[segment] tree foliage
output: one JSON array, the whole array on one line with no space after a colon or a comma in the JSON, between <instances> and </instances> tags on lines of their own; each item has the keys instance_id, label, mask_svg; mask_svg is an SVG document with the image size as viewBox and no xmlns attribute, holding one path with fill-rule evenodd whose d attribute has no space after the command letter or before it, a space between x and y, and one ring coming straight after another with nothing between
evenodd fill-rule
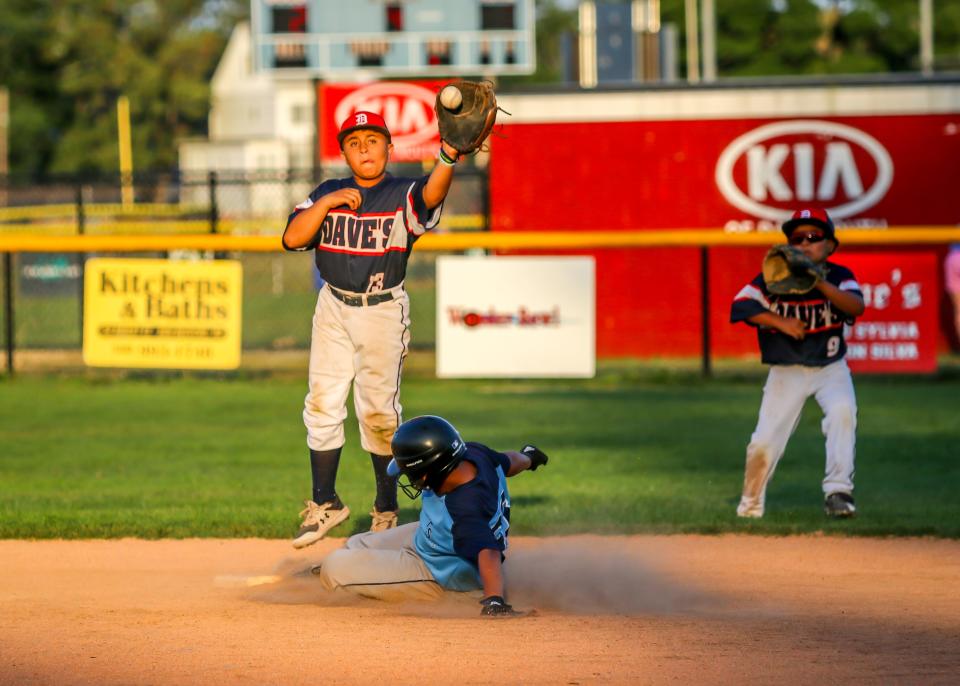
<instances>
[{"instance_id":1,"label":"tree foliage","mask_svg":"<svg viewBox=\"0 0 960 686\"><path fill-rule=\"evenodd\" d=\"M919 70L919 0L715 0L717 69L720 77L734 77L903 72ZM576 40L578 18L574 0L537 0L537 72L530 77L503 79L509 82L529 82L544 83L561 81L564 73L560 47L563 40ZM935 56L937 70L960 70L960 0L933 0ZM686 43L685 0L660 0L661 24L674 26L678 36L678 74L686 74ZM626 2L630 0L595 0L599 2Z\"/></svg>"},{"instance_id":2,"label":"tree foliage","mask_svg":"<svg viewBox=\"0 0 960 686\"><path fill-rule=\"evenodd\" d=\"M883 73L919 70L919 4L917 0L714 0L716 19L717 66L720 77ZM936 69L960 69L960 3L955 0L933 0ZM661 0L662 22L676 25L680 38L680 74L686 73L684 0Z\"/></svg>"},{"instance_id":3,"label":"tree foliage","mask_svg":"<svg viewBox=\"0 0 960 686\"><path fill-rule=\"evenodd\" d=\"M135 170L169 168L175 165L177 138L204 133L209 105L209 81L233 24L248 6L240 0L7 0L0 4L0 84L10 89L10 166L12 173L29 174L105 171L114 173L118 168L116 104L120 95L128 96L130 103Z\"/></svg>"},{"instance_id":4,"label":"tree foliage","mask_svg":"<svg viewBox=\"0 0 960 686\"><path fill-rule=\"evenodd\" d=\"M10 90L10 168L13 173L35 175L52 172L118 171L116 101L121 94L130 98L135 170L173 168L178 138L204 134L210 101L209 82L231 29L249 10L248 0L3 0L0 4L0 85ZM918 0L715 0L719 77L881 73L919 70ZM504 82L561 82L565 73L563 41L576 52L577 11L572 0L537 0L537 72L529 77L504 78ZM960 69L960 0L934 0L936 69ZM684 0L661 0L662 22L677 27L679 74L686 74Z\"/></svg>"}]
</instances>

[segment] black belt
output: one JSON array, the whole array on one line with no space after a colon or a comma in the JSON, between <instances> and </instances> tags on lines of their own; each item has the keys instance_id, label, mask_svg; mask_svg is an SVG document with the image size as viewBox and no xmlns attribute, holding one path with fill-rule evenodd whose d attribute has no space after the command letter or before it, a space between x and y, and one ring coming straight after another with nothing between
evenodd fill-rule
<instances>
[{"instance_id":1,"label":"black belt","mask_svg":"<svg viewBox=\"0 0 960 686\"><path fill-rule=\"evenodd\" d=\"M353 295L339 291L328 284L328 288L333 296L344 303L349 306L358 307L366 305L370 306L393 300L394 296L392 292L386 291L378 293L359 295Z\"/></svg>"}]
</instances>

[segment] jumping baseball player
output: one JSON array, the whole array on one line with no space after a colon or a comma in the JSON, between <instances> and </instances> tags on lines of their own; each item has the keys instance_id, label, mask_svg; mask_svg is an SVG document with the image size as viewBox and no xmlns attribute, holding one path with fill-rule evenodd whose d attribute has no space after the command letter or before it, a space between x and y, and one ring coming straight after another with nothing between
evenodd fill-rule
<instances>
[{"instance_id":1,"label":"jumping baseball player","mask_svg":"<svg viewBox=\"0 0 960 686\"><path fill-rule=\"evenodd\" d=\"M437 599L447 591L462 592L482 590L481 615L503 616L519 614L507 603L502 565L508 545L510 506L507 478L548 463L548 456L530 444L518 452L498 452L480 443L466 442L449 422L437 416L421 416L402 423L392 441L394 458L389 467L390 474L405 476L409 482L400 486L413 500L422 493L422 507L419 522L403 525L393 530L358 534L348 539L343 547L329 554L314 571L326 589L347 591L366 597L389 600L416 599Z\"/></svg>"},{"instance_id":2,"label":"jumping baseball player","mask_svg":"<svg viewBox=\"0 0 960 686\"><path fill-rule=\"evenodd\" d=\"M834 224L826 212L817 208L796 211L781 227L790 245L798 248L814 267L814 273L827 275L812 282L812 289L802 294L774 295L761 273L736 295L731 309L731 322L745 322L757 328L762 361L770 366L755 430L747 448L743 492L737 511L738 517L763 517L767 485L797 424L806 398L814 395L823 412L822 430L826 438L826 467L823 485L825 514L834 517L852 517L855 513L853 483L857 405L850 371L844 357L847 351L842 328L864 312L864 302L860 287L850 269L827 260L838 247Z\"/></svg>"},{"instance_id":3,"label":"jumping baseball player","mask_svg":"<svg viewBox=\"0 0 960 686\"><path fill-rule=\"evenodd\" d=\"M295 251L315 250L317 265L326 282L319 293L313 319L309 371L309 386L303 413L312 472L313 491L302 512L303 522L292 543L297 549L312 544L349 517L349 509L336 494L335 484L344 437L343 422L347 415L346 400L352 384L363 449L371 453L377 493L373 508L371 532L397 526L397 479L386 472L390 457L390 440L401 421L399 390L402 364L409 348L409 298L403 287L407 262L416 239L437 225L459 153L443 141L438 162L429 176L416 179L392 177L386 170L392 149L391 136L381 115L358 110L343 122L337 135L343 156L352 171L352 177L324 181L290 215L282 238L284 249Z\"/></svg>"}]
</instances>

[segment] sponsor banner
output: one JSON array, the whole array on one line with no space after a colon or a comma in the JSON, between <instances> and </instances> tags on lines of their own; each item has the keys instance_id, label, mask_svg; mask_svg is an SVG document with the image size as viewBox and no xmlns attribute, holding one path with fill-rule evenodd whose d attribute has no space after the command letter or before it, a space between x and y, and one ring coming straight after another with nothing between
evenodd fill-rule
<instances>
[{"instance_id":1,"label":"sponsor banner","mask_svg":"<svg viewBox=\"0 0 960 686\"><path fill-rule=\"evenodd\" d=\"M163 260L94 258L85 263L83 355L86 365L101 367L198 369L235 369L240 365L241 338L242 269L239 261L178 262Z\"/></svg>"},{"instance_id":2,"label":"sponsor banner","mask_svg":"<svg viewBox=\"0 0 960 686\"><path fill-rule=\"evenodd\" d=\"M506 117L502 136L492 140L491 190L494 230L725 228L728 232L774 230L793 210L804 205L826 208L840 226L887 225L954 225L960 223L960 206L951 195L952 181L960 177L960 113L942 114L783 118L514 124ZM558 191L574 190L591 202L576 203L544 202Z\"/></svg>"},{"instance_id":3,"label":"sponsor banner","mask_svg":"<svg viewBox=\"0 0 960 686\"><path fill-rule=\"evenodd\" d=\"M777 222L787 220L798 205L823 204L835 221L851 218L874 207L889 191L893 178L893 162L885 146L876 138L857 127L829 121L800 119L776 122L759 126L737 137L724 148L715 166L715 183L725 201L747 215Z\"/></svg>"},{"instance_id":4,"label":"sponsor banner","mask_svg":"<svg viewBox=\"0 0 960 686\"><path fill-rule=\"evenodd\" d=\"M23 253L18 256L19 294L26 297L76 294L83 269L80 256L74 253Z\"/></svg>"},{"instance_id":5,"label":"sponsor banner","mask_svg":"<svg viewBox=\"0 0 960 686\"><path fill-rule=\"evenodd\" d=\"M801 116L776 116L774 104L792 99L779 92L771 95L763 117L739 118L756 110L716 112L713 119L675 112L673 118L627 120L647 115L643 109L625 109L603 121L585 120L599 111L603 96L581 101L584 121L534 120L520 103L504 102L519 114L503 121L503 136L492 138L490 193L492 229L506 231L708 229L731 232L772 231L779 234L781 219L803 204L828 209L841 229L862 226L960 226L960 206L952 189L960 175L960 111L939 110L925 113L905 99L902 114L890 107L873 116L860 113L824 114L806 109ZM600 357L688 356L701 354L700 318L689 313L699 309L700 254L698 248L653 248L589 251L597 260L597 352ZM748 354L756 350L752 335L727 323L729 298L758 271L763 250L748 248L712 248L710 254L711 343L717 355ZM555 98L544 101L542 115L548 116L547 107L561 109ZM832 101L854 93L839 89L823 100ZM842 247L837 261L847 265L847 251ZM929 103L950 101L950 97L929 98ZM687 113L701 111L691 99ZM883 248L891 254L903 254L899 248Z\"/></svg>"},{"instance_id":6,"label":"sponsor banner","mask_svg":"<svg viewBox=\"0 0 960 686\"><path fill-rule=\"evenodd\" d=\"M932 251L898 253L851 253L838 260L852 269L864 294L866 311L852 327L846 327L847 358L854 372L935 372L937 367L936 357L939 304L938 263L936 254Z\"/></svg>"},{"instance_id":7,"label":"sponsor banner","mask_svg":"<svg viewBox=\"0 0 960 686\"><path fill-rule=\"evenodd\" d=\"M589 257L474 257L442 256L437 259L437 374L441 377L592 377L595 372L595 329L594 260Z\"/></svg>"},{"instance_id":8,"label":"sponsor banner","mask_svg":"<svg viewBox=\"0 0 960 686\"><path fill-rule=\"evenodd\" d=\"M446 81L386 81L365 84L345 83L322 83L318 85L319 136L320 158L324 164L344 164L337 139L340 124L357 110L369 111L382 115L390 132L394 149L391 158L393 162L417 162L435 157L440 143L434 106L436 94Z\"/></svg>"}]
</instances>

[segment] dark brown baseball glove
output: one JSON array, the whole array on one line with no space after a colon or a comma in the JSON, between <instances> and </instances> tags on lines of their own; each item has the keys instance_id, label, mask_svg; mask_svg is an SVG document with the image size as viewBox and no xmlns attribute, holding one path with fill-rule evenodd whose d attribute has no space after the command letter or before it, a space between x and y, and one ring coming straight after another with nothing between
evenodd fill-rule
<instances>
[{"instance_id":1,"label":"dark brown baseball glove","mask_svg":"<svg viewBox=\"0 0 960 686\"><path fill-rule=\"evenodd\" d=\"M801 294L806 293L813 289L817 281L826 278L826 268L822 265L818 265L813 262L796 247L784 244L772 246L764 257L762 265L762 274L767 290L773 294Z\"/></svg>"},{"instance_id":2,"label":"dark brown baseball glove","mask_svg":"<svg viewBox=\"0 0 960 686\"><path fill-rule=\"evenodd\" d=\"M458 80L444 86L454 86L461 92L462 103L456 109L448 109L441 103L440 96L443 88L438 92L435 104L440 138L462 154L467 154L480 149L495 124L498 108L494 91L490 83Z\"/></svg>"}]
</instances>

